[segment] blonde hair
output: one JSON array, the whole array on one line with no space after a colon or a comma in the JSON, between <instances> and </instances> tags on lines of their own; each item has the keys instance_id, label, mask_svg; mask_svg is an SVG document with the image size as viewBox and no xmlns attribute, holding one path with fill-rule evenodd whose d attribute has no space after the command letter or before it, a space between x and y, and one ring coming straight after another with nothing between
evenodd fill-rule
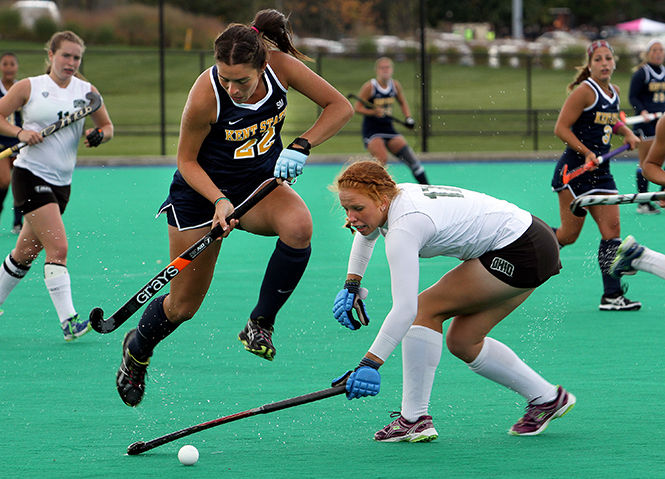
<instances>
[{"instance_id":1,"label":"blonde hair","mask_svg":"<svg viewBox=\"0 0 665 479\"><path fill-rule=\"evenodd\" d=\"M71 31L63 31L54 33L45 46L46 51L54 54L61 46L63 42L68 41L80 45L82 48L82 54L85 50L85 43L77 34ZM48 75L51 71L51 65L47 56L46 65L46 72ZM74 75L79 78L83 78L78 72Z\"/></svg>"}]
</instances>

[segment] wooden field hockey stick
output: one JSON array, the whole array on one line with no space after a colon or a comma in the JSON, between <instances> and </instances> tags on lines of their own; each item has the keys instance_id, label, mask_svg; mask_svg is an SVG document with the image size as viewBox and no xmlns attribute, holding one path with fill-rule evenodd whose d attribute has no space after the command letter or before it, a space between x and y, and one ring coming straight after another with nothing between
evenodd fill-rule
<instances>
[{"instance_id":1,"label":"wooden field hockey stick","mask_svg":"<svg viewBox=\"0 0 665 479\"><path fill-rule=\"evenodd\" d=\"M647 203L654 201L665 200L665 191L660 191L662 192L626 194L600 195L589 195L581 196L572 201L570 205L571 212L577 216L581 217L586 215L585 207L597 205L611 205L637 203Z\"/></svg>"},{"instance_id":2,"label":"wooden field hockey stick","mask_svg":"<svg viewBox=\"0 0 665 479\"><path fill-rule=\"evenodd\" d=\"M268 404L241 412L182 429L146 442L140 441L131 444L127 450L127 455L137 455L154 448L181 438L216 426L252 416L260 414L264 414L316 401L330 397L342 394L346 392L346 384L303 395Z\"/></svg>"},{"instance_id":3,"label":"wooden field hockey stick","mask_svg":"<svg viewBox=\"0 0 665 479\"><path fill-rule=\"evenodd\" d=\"M348 94L347 97L349 99L356 100L363 104L366 108L371 109L375 109L375 105L361 98L354 94ZM410 129L413 129L415 125L406 123L406 121L402 120L387 114L382 117L398 123Z\"/></svg>"},{"instance_id":4,"label":"wooden field hockey stick","mask_svg":"<svg viewBox=\"0 0 665 479\"><path fill-rule=\"evenodd\" d=\"M43 138L47 137L79 120L95 112L100 108L102 103L100 95L91 91L86 94L86 97L89 101L88 105L66 116L42 129L40 133ZM20 142L0 152L0 159L8 157L17 152L28 144L24 142Z\"/></svg>"},{"instance_id":5,"label":"wooden field hockey stick","mask_svg":"<svg viewBox=\"0 0 665 479\"><path fill-rule=\"evenodd\" d=\"M218 223L205 235L172 261L134 295L109 318L104 319L104 310L99 307L94 308L90 313L89 317L92 328L100 334L104 334L114 331L147 302L195 259L200 254L218 238L222 236L224 231ZM264 186L259 188L237 207L226 219L227 223L234 219L238 219L281 184L283 180L279 178L273 178Z\"/></svg>"},{"instance_id":6,"label":"wooden field hockey stick","mask_svg":"<svg viewBox=\"0 0 665 479\"><path fill-rule=\"evenodd\" d=\"M630 144L625 144L611 151L604 155L597 157L598 162L597 164L592 161L587 162L583 165L568 172L568 165L564 164L562 171L562 179L564 184L568 184L573 179L591 170L605 161L630 148Z\"/></svg>"},{"instance_id":7,"label":"wooden field hockey stick","mask_svg":"<svg viewBox=\"0 0 665 479\"><path fill-rule=\"evenodd\" d=\"M657 112L647 114L648 120L646 121L642 115L638 115L627 117L624 111L620 111L619 116L620 120L627 125L632 125L640 123L650 122L659 118L665 114L662 112Z\"/></svg>"}]
</instances>

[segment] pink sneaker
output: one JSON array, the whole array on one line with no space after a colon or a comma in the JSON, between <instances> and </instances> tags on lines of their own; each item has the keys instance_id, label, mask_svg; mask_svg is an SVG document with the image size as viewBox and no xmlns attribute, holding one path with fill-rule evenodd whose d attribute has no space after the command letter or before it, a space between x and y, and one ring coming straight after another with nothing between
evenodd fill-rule
<instances>
[{"instance_id":1,"label":"pink sneaker","mask_svg":"<svg viewBox=\"0 0 665 479\"><path fill-rule=\"evenodd\" d=\"M509 434L513 435L526 436L538 435L547 428L551 420L558 418L566 414L575 404L576 400L575 396L568 392L559 385L557 391L557 396L553 401L542 404L533 404L529 403L526 408L526 414L509 430Z\"/></svg>"},{"instance_id":2,"label":"pink sneaker","mask_svg":"<svg viewBox=\"0 0 665 479\"><path fill-rule=\"evenodd\" d=\"M391 417L400 416L381 430L375 433L374 438L376 441L385 442L427 442L437 439L438 434L433 425L432 418L429 414L419 417L413 424L404 419L399 412L392 412Z\"/></svg>"}]
</instances>

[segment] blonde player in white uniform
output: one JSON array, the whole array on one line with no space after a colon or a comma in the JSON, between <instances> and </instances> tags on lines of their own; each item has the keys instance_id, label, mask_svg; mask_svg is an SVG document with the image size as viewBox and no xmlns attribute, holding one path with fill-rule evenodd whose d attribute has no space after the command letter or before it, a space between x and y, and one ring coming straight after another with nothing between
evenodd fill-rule
<instances>
[{"instance_id":1,"label":"blonde player in white uniform","mask_svg":"<svg viewBox=\"0 0 665 479\"><path fill-rule=\"evenodd\" d=\"M372 161L352 164L337 179L334 185L347 216L347 225L356 231L351 251L346 284L335 299L333 313L339 322L352 330L369 321L362 302L367 292L360 284L379 234L385 237L385 249L390 268L393 305L372 345L358 367L333 381L334 385L346 383L347 398L378 394L380 386L379 368L401 341L403 358L403 391L401 415L374 435L377 441L429 441L438 437L427 407L441 353L443 321L451 319L446 338L447 349L468 364L472 371L513 390L527 399L526 414L508 431L515 435L535 435L541 433L552 419L562 416L575 404L575 397L561 387L549 383L527 365L507 346L486 335L532 293L534 289L560 270L559 248L552 230L538 218L508 202L475 192L453 187L406 184L397 185L381 165ZM463 262L447 273L436 283L419 294L419 257L455 256Z\"/></svg>"},{"instance_id":2,"label":"blonde player in white uniform","mask_svg":"<svg viewBox=\"0 0 665 479\"><path fill-rule=\"evenodd\" d=\"M12 187L15 203L24 215L25 221L14 248L0 267L0 305L4 302L12 290L25 275L43 248L46 253L44 271L45 283L59 318L65 340L70 341L86 333L90 328L88 319L79 317L73 305L69 274L66 266L68 245L62 215L69 199L73 171L76 162L78 145L83 132L84 120L80 120L43 139L39 132L46 126L87 104L86 94L91 91L99 93L94 86L76 76L85 47L83 42L74 32L65 31L55 33L47 44L49 65L46 74L24 79L15 84L0 101L0 134L15 137L28 145L21 150L15 163L12 178ZM95 127L86 131L85 145L93 148L113 137L113 125L104 105L91 116ZM11 124L5 118L22 107L23 129Z\"/></svg>"}]
</instances>

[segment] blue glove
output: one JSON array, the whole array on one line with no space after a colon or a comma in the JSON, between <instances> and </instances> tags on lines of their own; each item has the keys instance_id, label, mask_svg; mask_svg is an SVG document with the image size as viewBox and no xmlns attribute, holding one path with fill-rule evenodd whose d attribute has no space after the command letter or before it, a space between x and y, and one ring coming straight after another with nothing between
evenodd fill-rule
<instances>
[{"instance_id":1,"label":"blue glove","mask_svg":"<svg viewBox=\"0 0 665 479\"><path fill-rule=\"evenodd\" d=\"M283 149L278 158L274 170L274 177L279 178L294 178L302 173L305 164L310 151L311 146L307 140L303 138L296 138L287 148ZM302 147L302 149L297 149L293 148L294 143Z\"/></svg>"},{"instance_id":2,"label":"blue glove","mask_svg":"<svg viewBox=\"0 0 665 479\"><path fill-rule=\"evenodd\" d=\"M369 319L362 300L367 298L368 292L367 288L361 288L359 280L347 280L343 289L339 291L334 301L333 308L333 314L340 324L352 330L357 330L363 325L368 325ZM352 309L355 309L358 319L353 318Z\"/></svg>"},{"instance_id":3,"label":"blue glove","mask_svg":"<svg viewBox=\"0 0 665 479\"><path fill-rule=\"evenodd\" d=\"M333 380L332 385L334 387L346 383L346 395L348 400L368 396L374 396L378 394L380 390L380 374L378 370L380 364L368 358L363 358L357 368L353 371L348 371L343 375Z\"/></svg>"}]
</instances>

